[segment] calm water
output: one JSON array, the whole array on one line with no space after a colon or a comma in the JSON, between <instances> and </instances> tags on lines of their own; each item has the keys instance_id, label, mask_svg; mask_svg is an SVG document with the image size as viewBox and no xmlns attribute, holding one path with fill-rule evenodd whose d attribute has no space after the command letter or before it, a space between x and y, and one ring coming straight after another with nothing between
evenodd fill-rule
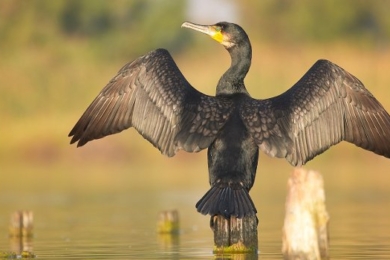
<instances>
[{"instance_id":1,"label":"calm water","mask_svg":"<svg viewBox=\"0 0 390 260\"><path fill-rule=\"evenodd\" d=\"M34 238L30 241L32 250L38 259L215 259L212 253L213 243L213 234L209 227L209 217L198 214L194 206L206 190L207 176L202 175L202 180L182 180L179 184L171 180L166 181L167 185L155 175L153 186L147 179L134 184L128 173L114 176L106 173L92 172L94 183L88 183L89 177L81 177L77 171L63 180L64 173L52 173L45 178L32 178L40 173L41 168L32 173L18 174L18 178L10 178L11 171L6 169L6 174L2 173L0 195L0 251L10 251L18 245L8 239L9 214L15 210L29 209L34 211ZM358 173L359 178L339 178L337 173L324 175L327 200L327 208L330 214L330 251L331 259L390 259L390 185L387 170L373 174ZM282 259L281 250L281 242L287 179L288 175L279 173L278 178L271 172L258 175L257 182L251 194L258 210L259 226L259 259ZM177 208L180 215L181 233L177 236L163 236L156 233L156 227L159 211ZM17 186L24 181L23 188ZM240 256L235 259L246 259Z\"/></svg>"},{"instance_id":2,"label":"calm water","mask_svg":"<svg viewBox=\"0 0 390 260\"><path fill-rule=\"evenodd\" d=\"M104 194L100 193L82 197L76 195L49 193L36 194L28 198L35 212L35 218L34 237L31 242L32 249L39 259L213 259L212 250L212 233L208 227L208 218L197 214L192 205L198 197L198 193L182 192L143 193L137 192L137 196L131 193L120 194L109 192ZM346 196L338 201L332 201L330 211L332 219L330 232L331 236L331 251L332 259L390 259L390 197L380 193L368 193L359 198ZM260 259L281 259L280 251L281 245L282 207L273 205L272 201L262 206L259 212L260 226L259 224ZM181 232L178 236L160 235L156 234L156 227L158 211L156 200L171 200L176 198L181 216ZM7 230L8 218L3 217L0 224L2 228L0 244L0 251L8 251L17 246L7 239ZM1 201L7 208L11 208L12 194L2 194Z\"/></svg>"}]
</instances>

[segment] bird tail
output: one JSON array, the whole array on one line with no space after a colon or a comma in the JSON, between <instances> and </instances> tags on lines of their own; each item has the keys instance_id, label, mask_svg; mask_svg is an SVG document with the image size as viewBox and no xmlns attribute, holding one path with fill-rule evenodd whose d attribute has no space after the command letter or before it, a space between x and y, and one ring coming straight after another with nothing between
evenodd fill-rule
<instances>
[{"instance_id":1,"label":"bird tail","mask_svg":"<svg viewBox=\"0 0 390 260\"><path fill-rule=\"evenodd\" d=\"M247 216L255 215L257 211L252 200L251 199L247 190L242 186L233 188L229 186L224 187L212 186L210 190L202 197L196 205L197 211L205 215L209 214L213 216L216 215L222 215L226 218L230 218L230 216L234 216L240 218Z\"/></svg>"}]
</instances>

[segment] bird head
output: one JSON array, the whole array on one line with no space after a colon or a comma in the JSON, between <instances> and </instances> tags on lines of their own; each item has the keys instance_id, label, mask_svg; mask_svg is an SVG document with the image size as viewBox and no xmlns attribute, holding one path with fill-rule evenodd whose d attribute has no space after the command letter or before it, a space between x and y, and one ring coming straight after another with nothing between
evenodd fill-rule
<instances>
[{"instance_id":1,"label":"bird head","mask_svg":"<svg viewBox=\"0 0 390 260\"><path fill-rule=\"evenodd\" d=\"M181 27L189 28L203 33L208 35L215 40L224 46L228 49L238 44L243 40L247 40L248 37L244 30L238 25L233 23L224 22L220 22L213 25L201 25L189 22L184 22Z\"/></svg>"}]
</instances>

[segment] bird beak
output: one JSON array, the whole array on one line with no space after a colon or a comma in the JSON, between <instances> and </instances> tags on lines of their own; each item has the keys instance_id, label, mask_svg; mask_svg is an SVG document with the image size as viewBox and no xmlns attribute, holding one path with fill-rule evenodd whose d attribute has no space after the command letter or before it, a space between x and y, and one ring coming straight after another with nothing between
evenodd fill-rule
<instances>
[{"instance_id":1,"label":"bird beak","mask_svg":"<svg viewBox=\"0 0 390 260\"><path fill-rule=\"evenodd\" d=\"M223 38L224 38L221 32L221 28L219 26L211 25L201 25L189 22L184 22L181 26L181 27L188 28L201 32L208 35L218 42L221 43L223 42Z\"/></svg>"}]
</instances>

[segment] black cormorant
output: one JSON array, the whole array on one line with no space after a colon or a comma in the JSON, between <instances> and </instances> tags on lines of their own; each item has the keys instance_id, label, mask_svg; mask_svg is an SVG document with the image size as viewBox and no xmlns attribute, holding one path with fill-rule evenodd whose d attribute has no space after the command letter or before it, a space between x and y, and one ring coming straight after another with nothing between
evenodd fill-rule
<instances>
[{"instance_id":1,"label":"black cormorant","mask_svg":"<svg viewBox=\"0 0 390 260\"><path fill-rule=\"evenodd\" d=\"M197 210L204 214L242 217L256 214L256 209L248 193L254 183L258 159L259 148L270 156L284 158L294 166L300 166L339 142L344 140L383 156L390 157L390 116L381 105L357 78L338 66L326 60L318 60L297 83L283 94L272 98L261 100L255 99L250 96L244 84L244 79L251 65L251 46L248 36L241 27L233 23L221 22L214 25L201 25L185 22L182 26L207 34L226 48L231 57L231 67L221 76L216 89L216 96L208 96L194 89L181 73L168 51L163 49L157 49L125 65L105 87L86 110L69 134L72 138L71 143L78 142L77 146L81 146L92 140L120 132L125 129L133 127L165 155L174 156L179 149L188 152L196 152L208 148L208 168L211 188L196 205Z\"/></svg>"}]
</instances>

